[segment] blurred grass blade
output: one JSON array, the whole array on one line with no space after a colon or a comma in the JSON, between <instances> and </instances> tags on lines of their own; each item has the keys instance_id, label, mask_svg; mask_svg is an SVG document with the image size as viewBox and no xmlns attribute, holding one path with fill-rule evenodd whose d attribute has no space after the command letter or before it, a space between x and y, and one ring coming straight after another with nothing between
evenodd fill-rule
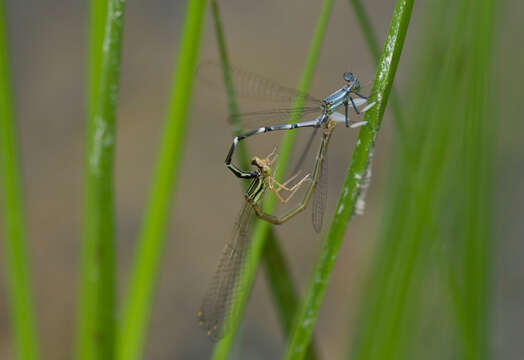
<instances>
[{"instance_id":1,"label":"blurred grass blade","mask_svg":"<svg viewBox=\"0 0 524 360\"><path fill-rule=\"evenodd\" d=\"M376 34L375 33L372 26L368 15L361 1L362 0L349 0L352 6L354 11L360 27L362 31L373 60L378 62L380 55L380 49Z\"/></svg>"},{"instance_id":2,"label":"blurred grass blade","mask_svg":"<svg viewBox=\"0 0 524 360\"><path fill-rule=\"evenodd\" d=\"M7 284L7 291L14 353L16 358L22 360L32 360L38 358L38 347L36 329L36 323L30 279L29 264L27 253L25 222L23 211L23 197L21 185L17 138L12 105L7 27L7 19L3 0L0 0L0 190L2 194L5 250L4 254L6 266Z\"/></svg>"},{"instance_id":3,"label":"blurred grass blade","mask_svg":"<svg viewBox=\"0 0 524 360\"><path fill-rule=\"evenodd\" d=\"M398 0L395 8L382 55L378 67L372 91L373 99L377 104L370 111L366 112L364 120L368 121L368 125L363 127L359 133L353 156L331 226L313 277L313 281L302 309L296 321L294 333L286 353L286 359L303 359L305 352L307 348L332 269L348 222L354 210L359 193L359 187L373 154L375 140L378 133L402 50L412 10L413 0Z\"/></svg>"},{"instance_id":4,"label":"blurred grass blade","mask_svg":"<svg viewBox=\"0 0 524 360\"><path fill-rule=\"evenodd\" d=\"M262 252L263 251L266 239L271 229L270 224L264 221L256 221L253 232L250 250L240 284L241 288L245 290L240 294L238 299L235 303L235 307L231 312L228 327L232 331L216 345L213 356L213 360L227 359L231 350L232 344L238 330L250 291L252 287ZM301 93L307 93L312 80L313 73L317 62L327 26L333 3L333 0L325 0L315 30L301 80L297 90ZM286 167L290 158L295 136L295 132L286 132L281 143L278 163L275 173L279 175L277 180L281 181L281 177L286 173ZM271 213L274 209L276 204L276 199L271 197L264 204L264 210ZM302 108L305 99L299 97L295 105L296 108ZM296 122L298 118L298 113L296 117L289 120Z\"/></svg>"},{"instance_id":5,"label":"blurred grass blade","mask_svg":"<svg viewBox=\"0 0 524 360\"><path fill-rule=\"evenodd\" d=\"M291 329L291 323L294 315L298 308L298 299L292 279L290 270L287 264L283 253L278 244L278 240L273 230L271 229L267 238L263 253L263 257L266 270L266 274L273 296L276 306L279 312L281 322L286 338L288 337ZM241 134L243 130L240 119L238 116L238 108L230 72L230 65L220 14L219 6L217 0L212 0L211 4L221 64L223 69L223 73L232 125L234 135L236 136ZM250 167L248 154L246 149L245 142L241 142L237 147L237 151L241 168L245 169ZM317 358L315 349L312 343L308 359L312 360ZM249 186L249 182L243 182L246 188Z\"/></svg>"},{"instance_id":6,"label":"blurred grass blade","mask_svg":"<svg viewBox=\"0 0 524 360\"><path fill-rule=\"evenodd\" d=\"M368 287L363 293L356 338L351 359L398 359L419 358L440 359L444 358L489 359L489 273L491 266L490 254L493 222L491 195L493 191L491 182L493 145L491 63L493 44L493 20L496 15L494 2L490 0L472 2L467 0L455 1L429 1L427 17L420 46L418 66L411 66L414 76L410 99L410 114L406 117L411 136L407 137L417 157L408 165L396 147L383 225ZM406 174L411 167L411 179L406 180ZM431 336L427 336L428 325L431 329ZM441 282L435 281L434 276L441 277Z\"/></svg>"},{"instance_id":7,"label":"blurred grass blade","mask_svg":"<svg viewBox=\"0 0 524 360\"><path fill-rule=\"evenodd\" d=\"M124 11L125 6L123 0L109 0L107 4L107 13L103 44L99 43L100 21L105 15L98 13L93 14L91 37L90 71L89 85L98 87L88 91L90 105L88 121L85 198L85 224L83 245L76 352L77 359L109 359L114 357L115 329L115 262L114 247L115 235L113 181L113 170L115 135L116 110L118 94ZM91 6L103 13L101 4ZM100 68L100 75L95 73Z\"/></svg>"},{"instance_id":8,"label":"blurred grass blade","mask_svg":"<svg viewBox=\"0 0 524 360\"><path fill-rule=\"evenodd\" d=\"M141 359L143 355L143 350L147 334L147 325L150 315L157 275L162 253L173 190L176 185L184 141L188 108L190 104L205 12L207 0L188 0L186 12L174 75L174 79L164 132L158 155L151 188L139 238L123 315L119 340L117 358L123 360Z\"/></svg>"},{"instance_id":9,"label":"blurred grass blade","mask_svg":"<svg viewBox=\"0 0 524 360\"><path fill-rule=\"evenodd\" d=\"M236 98L230 69L231 67L225 41L223 28L221 20L219 6L216 0L211 0L212 13L215 27L215 31L224 80L228 102L229 112L231 116L231 124L235 136L241 135L243 130L238 114L238 106ZM250 167L250 163L246 148L245 142L240 142L237 147L237 152L239 161L241 168L246 169Z\"/></svg>"},{"instance_id":10,"label":"blurred grass blade","mask_svg":"<svg viewBox=\"0 0 524 360\"><path fill-rule=\"evenodd\" d=\"M263 261L267 278L278 313L285 335L286 341L291 335L293 321L297 315L300 308L299 297L291 276L291 272L274 233L273 229L270 229L265 244L263 251ZM314 337L310 343L304 359L312 360L320 358L316 349Z\"/></svg>"}]
</instances>

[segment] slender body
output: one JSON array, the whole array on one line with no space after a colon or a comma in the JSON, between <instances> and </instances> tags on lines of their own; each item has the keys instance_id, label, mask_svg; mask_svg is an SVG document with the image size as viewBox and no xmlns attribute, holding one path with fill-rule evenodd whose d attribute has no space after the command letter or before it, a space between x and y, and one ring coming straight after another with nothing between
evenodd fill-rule
<instances>
[{"instance_id":1,"label":"slender body","mask_svg":"<svg viewBox=\"0 0 524 360\"><path fill-rule=\"evenodd\" d=\"M257 176L255 173L249 170L242 170L232 163L232 159L235 149L239 142L251 136L273 131L297 129L307 127L319 128L326 123L331 115L335 114L336 110L342 106L345 108L344 121L347 127L357 127L365 124L365 122L354 123L350 121L348 112L350 105L358 115L370 108L373 104L369 105L360 112L357 107L367 103L367 98L360 94L360 84L357 78L351 73L345 73L344 76L345 85L331 94L320 102L321 113L318 117L311 121L262 127L257 129L235 137L226 157L225 164L227 168L240 178L249 179ZM340 117L336 117L336 121L340 121ZM353 93L357 98L352 98Z\"/></svg>"}]
</instances>

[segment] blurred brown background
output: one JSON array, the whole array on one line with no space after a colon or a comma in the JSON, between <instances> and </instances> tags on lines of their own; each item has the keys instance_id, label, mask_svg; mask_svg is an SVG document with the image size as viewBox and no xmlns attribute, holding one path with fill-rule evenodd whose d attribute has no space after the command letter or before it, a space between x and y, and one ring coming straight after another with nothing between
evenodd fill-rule
<instances>
[{"instance_id":1,"label":"blurred brown background","mask_svg":"<svg viewBox=\"0 0 524 360\"><path fill-rule=\"evenodd\" d=\"M8 2L8 8L16 106L20 138L29 232L29 246L43 354L45 359L67 359L71 357L75 316L75 303L82 223L82 191L85 114L84 105L87 5L78 2L34 1ZM232 134L226 123L226 103L209 100L197 85L189 124L181 179L177 187L174 209L150 325L145 359L207 359L213 346L197 326L196 313L222 247L230 232L241 202L239 183L222 165ZM159 137L162 130L185 1L128 1L125 25L123 64L119 105L116 162L116 194L118 241L119 293L124 293ZM499 130L498 197L497 268L495 273L494 348L496 359L519 359L524 350L520 335L524 329L522 244L524 203L522 135L519 86L522 78L502 69L519 68L524 59L523 46L510 47L508 39L521 33L522 4L513 0L511 10L501 9L500 53L497 58L497 84L507 90L497 98L502 115ZM222 1L221 10L232 63L290 86L297 84L321 5L319 1L231 1ZM315 330L323 359L343 359L347 351L356 301L381 215L380 206L394 131L390 117L386 114L375 154L372 184L368 194L366 216L354 218L346 235ZM364 84L373 79L374 67L348 1L337 1L334 8L311 91L315 96L322 96L340 85L341 73L349 70L355 72ZM283 351L284 339L261 271L248 306L240 339L242 359L274 359ZM310 226L308 213L275 230L286 240L282 243L298 285L303 291L321 244ZM335 134L329 153L329 218L343 180L355 137L355 131L340 129ZM416 2L395 85L401 91L410 74L410 63L416 55L417 28L425 16L424 1ZM394 5L394 1L369 1L365 4L382 45ZM0 359L10 359L4 270L0 265ZM208 14L200 59L218 59L211 19ZM409 106L409 99L403 98L403 106Z\"/></svg>"}]
</instances>

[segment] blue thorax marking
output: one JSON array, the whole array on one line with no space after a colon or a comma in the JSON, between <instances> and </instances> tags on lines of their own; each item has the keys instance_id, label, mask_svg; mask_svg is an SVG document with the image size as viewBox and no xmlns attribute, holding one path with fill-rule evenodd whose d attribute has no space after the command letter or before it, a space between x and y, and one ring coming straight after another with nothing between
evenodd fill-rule
<instances>
[{"instance_id":1,"label":"blue thorax marking","mask_svg":"<svg viewBox=\"0 0 524 360\"><path fill-rule=\"evenodd\" d=\"M347 85L337 90L328 96L322 101L322 105L324 109L329 111L329 112L333 111L337 108L342 105L347 101L348 95L351 91L353 87L353 84Z\"/></svg>"}]
</instances>

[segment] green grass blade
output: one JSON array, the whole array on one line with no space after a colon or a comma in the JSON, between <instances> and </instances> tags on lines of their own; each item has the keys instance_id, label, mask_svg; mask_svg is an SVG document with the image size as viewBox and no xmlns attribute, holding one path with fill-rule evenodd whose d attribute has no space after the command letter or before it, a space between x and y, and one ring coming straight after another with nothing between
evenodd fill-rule
<instances>
[{"instance_id":1,"label":"green grass blade","mask_svg":"<svg viewBox=\"0 0 524 360\"><path fill-rule=\"evenodd\" d=\"M203 23L207 0L190 0L187 4L185 20L182 33L174 75L174 79L167 117L161 145L157 159L153 180L140 234L124 309L118 346L117 358L123 360L141 359L146 338L147 324L150 316L157 274L163 248L173 191L177 181L185 135L187 113L191 99L197 60L200 46Z\"/></svg>"},{"instance_id":2,"label":"green grass blade","mask_svg":"<svg viewBox=\"0 0 524 360\"><path fill-rule=\"evenodd\" d=\"M353 212L359 193L359 186L372 156L376 137L378 133L402 50L412 10L413 0L397 1L373 86L373 99L378 103L365 116L364 120L368 121L368 125L360 130L355 150L335 213L313 277L313 281L300 314L297 319L293 336L286 353L286 359L303 359L305 352L307 348L332 269L348 222Z\"/></svg>"},{"instance_id":3,"label":"green grass blade","mask_svg":"<svg viewBox=\"0 0 524 360\"><path fill-rule=\"evenodd\" d=\"M372 57L375 62L378 62L380 54L380 49L378 44L377 37L373 29L368 15L361 1L362 0L350 0L354 10L361 29ZM396 130L399 137L399 143L401 144L404 151L404 155L408 159L413 155L408 148L407 134L404 122L404 116L402 112L399 98L394 86L391 91L389 103L392 112Z\"/></svg>"},{"instance_id":4,"label":"green grass blade","mask_svg":"<svg viewBox=\"0 0 524 360\"><path fill-rule=\"evenodd\" d=\"M29 263L27 256L27 250L22 188L20 178L20 170L17 139L12 106L8 43L7 37L7 18L5 12L4 2L0 0L0 190L3 196L3 216L5 247L5 257L7 281L7 291L13 343L13 347L16 359L31 360L38 358L38 347L36 329L36 322L30 278Z\"/></svg>"},{"instance_id":5,"label":"green grass blade","mask_svg":"<svg viewBox=\"0 0 524 360\"><path fill-rule=\"evenodd\" d=\"M412 164L407 164L397 147L392 165L393 173L377 254L373 264L369 287L364 291L352 359L372 359L445 358L484 359L489 357L489 277L492 228L491 172L493 148L490 70L494 8L493 0L465 1L434 1L429 3L427 27L422 39L420 66L411 68L414 79L407 123L416 135L407 138L418 157ZM428 329L424 321L433 323L431 336L420 338L421 329ZM439 276L444 287L430 292L436 285L431 276ZM428 351L428 338L432 339L437 351ZM405 179L409 168L413 169L412 179ZM432 259L435 249L440 252ZM432 306L429 311L423 306Z\"/></svg>"},{"instance_id":6,"label":"green grass blade","mask_svg":"<svg viewBox=\"0 0 524 360\"><path fill-rule=\"evenodd\" d=\"M333 0L326 0L323 5L313 37L301 80L298 89L302 93L307 93L309 88L319 55L324 36L333 4ZM250 251L247 259L240 286L244 289L251 289L262 253L266 239L270 230L270 224L264 221L256 221L253 232ZM232 315L228 320L230 323L226 327L232 331L216 345L213 357L214 360L227 359L231 350L232 344L238 330L247 301L250 292L246 290L239 297L235 304L235 308L231 310ZM294 142L295 133L286 131L280 149L278 165L276 173L282 176L285 172L291 153ZM264 205L264 211L272 212L275 206L275 198L271 198ZM298 109L303 106L304 99L299 99L295 105ZM297 118L292 118L291 121L297 121Z\"/></svg>"},{"instance_id":7,"label":"green grass blade","mask_svg":"<svg viewBox=\"0 0 524 360\"><path fill-rule=\"evenodd\" d=\"M466 147L459 150L457 155L463 155L463 163L467 165L460 168L465 176L453 176L451 187L459 186L464 189L465 211L463 224L464 230L462 238L456 237L452 241L460 240L464 242L464 261L458 262L458 274L461 287L458 294L463 303L457 308L463 312L456 315L458 319L463 318L468 319L465 327L463 352L466 359L487 359L491 357L490 344L490 275L493 261L492 254L494 226L493 221L493 176L495 147L494 140L496 133L493 119L492 64L494 41L493 31L496 12L496 2L489 0L482 0L468 7L471 12L468 16L474 16L469 30L471 51L470 63L465 78L465 94L468 94L468 100L465 107L464 132L458 141ZM450 267L457 264L450 261Z\"/></svg>"},{"instance_id":8,"label":"green grass blade","mask_svg":"<svg viewBox=\"0 0 524 360\"><path fill-rule=\"evenodd\" d=\"M274 233L271 229L266 240L263 252L263 263L268 281L279 316L281 324L285 333L285 338L288 339L292 330L293 321L299 310L299 300L298 293L291 277L291 272ZM314 339L309 343L309 348L305 355L305 359L312 360L317 359L318 357Z\"/></svg>"},{"instance_id":9,"label":"green grass blade","mask_svg":"<svg viewBox=\"0 0 524 360\"><path fill-rule=\"evenodd\" d=\"M104 37L104 32L107 13L107 0L92 0L90 3L89 26L89 39L87 79L87 96L86 103L87 107L86 118L91 120L86 122L86 143L90 142L89 137L92 132L94 114L95 114L98 95L102 61L102 45ZM84 286L84 289L78 289L81 293L78 299L77 329L75 336L75 350L77 359L86 358L92 358L94 355L86 350L90 347L91 340L88 335L95 326L95 321L93 316L95 309L95 295L85 286L90 285L81 277L86 277L88 273L80 273L80 287ZM92 239L94 235L87 233L91 227L89 217L90 211L88 203L88 193L89 181L85 181L84 222L85 222L84 247L82 252L85 269L81 271L88 271L86 261L92 261L89 257L93 254L88 254L89 248L92 244L86 239ZM89 163L89 153L85 152L85 164Z\"/></svg>"},{"instance_id":10,"label":"green grass blade","mask_svg":"<svg viewBox=\"0 0 524 360\"><path fill-rule=\"evenodd\" d=\"M286 337L288 337L290 332L292 319L298 308L298 297L291 277L291 273L281 249L278 244L278 240L274 231L270 230L266 245L264 248L263 257L266 270L267 279L271 288L275 304L279 312L281 323ZM230 65L218 3L216 0L212 0L211 5L219 53L221 62L228 101L229 110L234 135L240 135L244 131L238 114L238 108L230 70ZM237 151L241 168L245 169L250 167L249 158L246 148L245 143L241 142L237 147ZM308 359L312 360L317 358L315 349L312 343ZM249 186L249 182L244 182L245 187Z\"/></svg>"},{"instance_id":11,"label":"green grass blade","mask_svg":"<svg viewBox=\"0 0 524 360\"><path fill-rule=\"evenodd\" d=\"M104 38L105 26L108 8L107 5L107 0L90 0L89 23L89 36L88 40L89 44L88 55L88 71L87 82L88 86L87 93L87 115L90 120L93 117L96 110L96 104L98 96L102 62L102 46Z\"/></svg>"},{"instance_id":12,"label":"green grass blade","mask_svg":"<svg viewBox=\"0 0 524 360\"><path fill-rule=\"evenodd\" d=\"M114 250L115 234L114 211L113 175L116 111L118 94L123 23L125 6L123 0L112 0L107 2L107 15L101 57L97 53L98 36L93 36L97 30L93 29L90 60L95 62L90 64L91 86L98 86L94 95L95 89L89 89L90 103L94 110L89 110L87 142L87 149L84 233L79 301L79 312L76 354L77 359L110 359L114 357L115 339L115 257ZM92 14L94 18L91 25L96 27L101 18L98 14ZM94 72L99 68L101 74L97 77Z\"/></svg>"}]
</instances>

